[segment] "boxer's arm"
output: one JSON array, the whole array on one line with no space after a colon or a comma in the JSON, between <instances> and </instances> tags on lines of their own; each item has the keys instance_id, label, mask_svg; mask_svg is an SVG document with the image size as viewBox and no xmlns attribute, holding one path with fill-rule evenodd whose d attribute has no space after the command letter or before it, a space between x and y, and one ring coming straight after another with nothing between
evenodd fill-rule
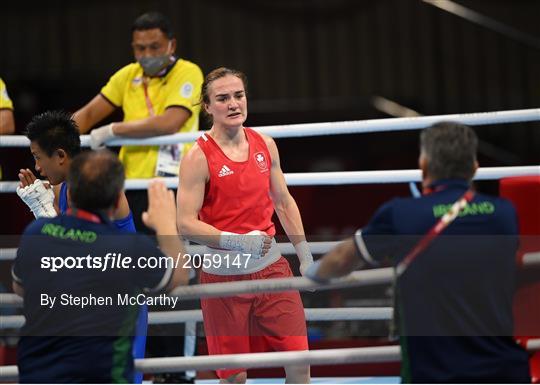
<instances>
[{"instance_id":1,"label":"boxer's arm","mask_svg":"<svg viewBox=\"0 0 540 385\"><path fill-rule=\"evenodd\" d=\"M198 243L213 247L219 247L221 231L218 229L200 220L198 216L203 204L206 184L209 179L209 174L207 162L203 152L196 143L193 148L185 155L181 162L179 173L179 183L177 193L177 225L181 234L185 237Z\"/></svg>"},{"instance_id":2,"label":"boxer's arm","mask_svg":"<svg viewBox=\"0 0 540 385\"><path fill-rule=\"evenodd\" d=\"M263 136L265 140L272 159L271 167L270 194L274 204L275 210L282 225L286 233L293 244L297 253L300 263L300 272L304 275L305 271L313 262L313 258L306 240L300 212L296 202L288 190L284 176L280 164L279 152L273 139L267 136Z\"/></svg>"}]
</instances>

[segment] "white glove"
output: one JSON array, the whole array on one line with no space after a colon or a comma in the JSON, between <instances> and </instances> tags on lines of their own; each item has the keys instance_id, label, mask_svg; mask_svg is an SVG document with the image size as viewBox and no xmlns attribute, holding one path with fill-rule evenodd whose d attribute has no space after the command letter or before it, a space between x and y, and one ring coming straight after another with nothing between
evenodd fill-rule
<instances>
[{"instance_id":1,"label":"white glove","mask_svg":"<svg viewBox=\"0 0 540 385\"><path fill-rule=\"evenodd\" d=\"M17 194L30 209L36 218L41 217L53 217L57 216L56 210L54 208L54 199L55 197L52 188L47 188L41 179L36 179L32 184L25 187L18 186L16 190Z\"/></svg>"},{"instance_id":2,"label":"white glove","mask_svg":"<svg viewBox=\"0 0 540 385\"><path fill-rule=\"evenodd\" d=\"M219 244L221 248L231 250L237 250L247 254L251 254L251 257L255 259L260 259L263 255L264 250L268 251L271 244L271 237L257 230L255 230L245 234L239 234L230 232L222 231L220 236L220 240Z\"/></svg>"},{"instance_id":3,"label":"white glove","mask_svg":"<svg viewBox=\"0 0 540 385\"><path fill-rule=\"evenodd\" d=\"M105 143L112 139L116 137L113 131L113 123L94 129L90 132L91 140L90 146L93 150L97 150L105 147Z\"/></svg>"},{"instance_id":4,"label":"white glove","mask_svg":"<svg viewBox=\"0 0 540 385\"><path fill-rule=\"evenodd\" d=\"M299 269L302 276L305 276L305 273L309 266L313 264L313 257L308 244L306 240L299 242L294 246L298 257L300 262L300 266Z\"/></svg>"}]
</instances>

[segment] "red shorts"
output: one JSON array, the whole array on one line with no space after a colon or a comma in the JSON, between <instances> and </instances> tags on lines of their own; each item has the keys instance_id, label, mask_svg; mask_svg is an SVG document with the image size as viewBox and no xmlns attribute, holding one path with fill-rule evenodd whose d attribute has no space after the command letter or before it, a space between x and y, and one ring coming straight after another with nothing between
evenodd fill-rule
<instances>
[{"instance_id":1,"label":"red shorts","mask_svg":"<svg viewBox=\"0 0 540 385\"><path fill-rule=\"evenodd\" d=\"M298 291L237 295L232 297L201 299L201 305L209 354L234 354L255 352L308 350L306 323L303 305ZM236 281L262 279L292 277L292 273L286 259L282 257L277 261L259 272L250 274L225 276L201 272L201 283L235 282ZM223 379L246 370L241 368L223 370L217 370L218 377Z\"/></svg>"}]
</instances>

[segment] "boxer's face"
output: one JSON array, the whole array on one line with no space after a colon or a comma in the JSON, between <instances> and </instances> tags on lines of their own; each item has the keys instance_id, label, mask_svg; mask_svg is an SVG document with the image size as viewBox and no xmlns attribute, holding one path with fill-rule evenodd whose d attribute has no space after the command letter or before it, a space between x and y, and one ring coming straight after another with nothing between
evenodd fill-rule
<instances>
[{"instance_id":1,"label":"boxer's face","mask_svg":"<svg viewBox=\"0 0 540 385\"><path fill-rule=\"evenodd\" d=\"M36 142L31 142L30 149L35 161L35 170L43 177L47 178L52 185L56 185L62 183L66 178L66 162L67 160L65 152L61 149L54 151L50 157Z\"/></svg>"},{"instance_id":2,"label":"boxer's face","mask_svg":"<svg viewBox=\"0 0 540 385\"><path fill-rule=\"evenodd\" d=\"M206 110L212 117L214 125L222 126L226 128L231 127L236 127L241 126L247 120L247 100L244 85L241 79L233 75L227 75L223 77L215 80L209 85L209 97L210 103L205 105Z\"/></svg>"}]
</instances>

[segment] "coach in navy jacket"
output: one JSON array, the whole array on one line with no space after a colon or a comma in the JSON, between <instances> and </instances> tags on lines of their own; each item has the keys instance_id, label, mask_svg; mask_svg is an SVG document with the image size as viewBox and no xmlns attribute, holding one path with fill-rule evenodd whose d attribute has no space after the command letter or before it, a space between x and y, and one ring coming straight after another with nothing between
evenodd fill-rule
<instances>
[{"instance_id":1,"label":"coach in navy jacket","mask_svg":"<svg viewBox=\"0 0 540 385\"><path fill-rule=\"evenodd\" d=\"M442 122L424 130L421 135L419 164L422 171L424 194L419 198L402 198L394 199L380 207L368 224L313 265L309 272L311 279L322 281L347 274L355 269L378 265L388 257L396 268L395 322L400 335L402 382L509 382L528 383L530 379L527 353L513 339L512 302L516 267L515 256L518 244L518 230L516 213L511 203L503 199L473 192L471 181L478 166L476 158L477 138L473 130L461 124Z\"/></svg>"}]
</instances>

